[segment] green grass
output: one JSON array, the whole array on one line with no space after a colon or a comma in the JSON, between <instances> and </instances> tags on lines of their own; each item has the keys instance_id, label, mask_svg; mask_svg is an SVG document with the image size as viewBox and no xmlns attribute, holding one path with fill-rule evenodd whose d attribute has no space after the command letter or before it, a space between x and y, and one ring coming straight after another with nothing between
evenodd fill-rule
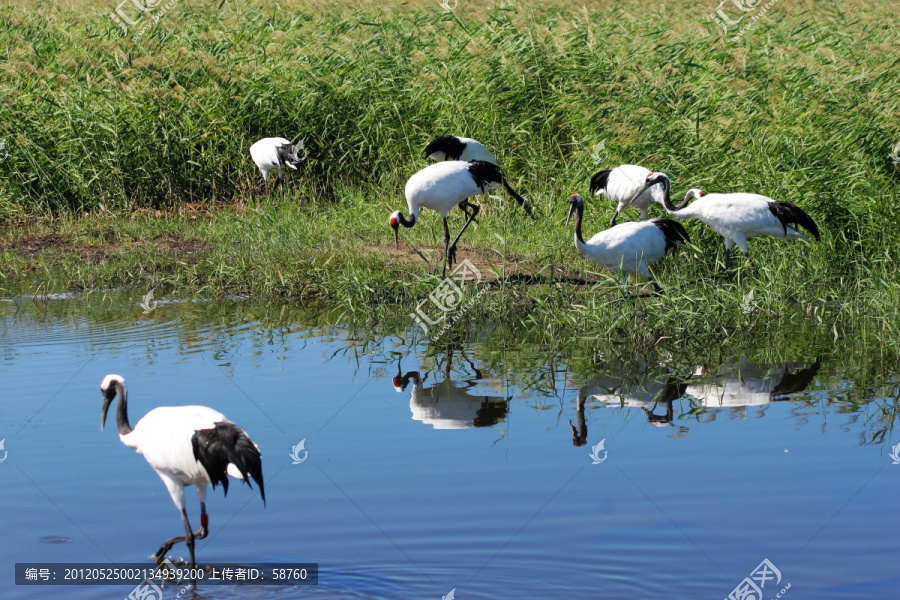
<instances>
[{"instance_id":1,"label":"green grass","mask_svg":"<svg viewBox=\"0 0 900 600\"><path fill-rule=\"evenodd\" d=\"M441 275L417 256L413 246L435 260L442 235L437 214L425 211L417 228L401 231L401 252L394 252L386 215L404 206L403 183L425 163L421 151L433 136L449 132L476 137L496 152L514 184L534 203L536 219L529 219L504 194L482 199L481 227L467 231L458 251L499 281L466 317L515 321L537 339L576 335L654 343L663 338L701 344L805 327L824 339L853 337L892 348L900 347L900 279L897 274L900 168L887 157L900 138L899 56L893 3L842 2L828 7L780 1L734 44L722 39L707 17L717 6L680 2L651 7L637 2L581 7L555 1L460 7L444 14L437 2L345 6L327 3L290 2L278 10L257 4L183 2L176 4L138 43L125 38L109 16L115 5L41 3L0 10L0 39L6 49L0 69L0 133L9 153L0 164L0 262L5 290L33 290L42 279L59 287L155 286L159 293L278 296L381 317L409 313L438 284ZM721 259L721 240L696 222L686 224L695 244L668 257L656 269L667 296L629 299L614 276L598 272L576 253L564 221L568 193L585 191L596 169L631 161L671 175L675 196L692 186L714 191L753 191L799 205L814 217L823 233L822 243L750 242L759 275L740 270L732 278L705 280ZM246 149L266 134L304 140L310 156L285 202L260 199L261 182ZM585 233L603 229L614 207L588 198ZM503 283L504 275L533 273L546 277L546 283ZM594 164L590 152L602 140L609 154L602 165ZM569 280L587 278L598 284L578 287ZM22 249L37 240L42 251Z\"/></svg>"}]
</instances>

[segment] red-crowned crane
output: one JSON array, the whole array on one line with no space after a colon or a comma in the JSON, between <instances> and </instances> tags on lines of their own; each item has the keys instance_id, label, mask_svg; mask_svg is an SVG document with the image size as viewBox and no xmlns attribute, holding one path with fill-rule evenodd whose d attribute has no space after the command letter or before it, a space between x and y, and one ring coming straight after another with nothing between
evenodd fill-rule
<instances>
[{"instance_id":1,"label":"red-crowned crane","mask_svg":"<svg viewBox=\"0 0 900 600\"><path fill-rule=\"evenodd\" d=\"M718 193L706 194L698 189L691 189L686 193L684 201L679 206L673 206L670 199L670 181L664 173L651 173L647 179L647 186L662 183L665 191L663 202L669 214L678 219L693 218L701 221L725 239L725 261L724 270L728 269L731 248L736 244L747 258L751 267L756 268L749 256L748 237L768 236L791 240L809 238L794 227L799 225L810 232L818 242L820 236L817 225L807 213L793 204L777 201L763 195L748 193Z\"/></svg>"},{"instance_id":2,"label":"red-crowned crane","mask_svg":"<svg viewBox=\"0 0 900 600\"><path fill-rule=\"evenodd\" d=\"M227 496L229 475L248 483L251 477L258 484L262 500L266 504L260 452L244 431L230 422L221 413L204 406L159 407L150 411L132 428L129 423L127 411L127 390L124 378L115 374L108 374L101 382L103 401L100 430L104 430L108 409L118 395L116 419L120 439L122 443L142 454L163 481L182 517L185 535L166 540L153 557L160 565L174 543L185 541L190 551L191 567L195 566L194 542L207 536L208 521L205 504L207 485L221 483ZM185 508L184 487L195 485L201 509L200 528L196 534L192 531Z\"/></svg>"},{"instance_id":3,"label":"red-crowned crane","mask_svg":"<svg viewBox=\"0 0 900 600\"><path fill-rule=\"evenodd\" d=\"M614 214L609 224L610 228L614 225L619 214L626 206L632 206L640 210L640 220L646 220L649 206L653 202L658 202L662 207L664 192L662 185L646 186L645 183L651 171L639 165L625 164L612 169L606 169L595 174L590 180L590 191L595 195L605 195L608 199L618 203Z\"/></svg>"},{"instance_id":4,"label":"red-crowned crane","mask_svg":"<svg viewBox=\"0 0 900 600\"><path fill-rule=\"evenodd\" d=\"M584 257L614 272L634 272L652 282L657 292L662 292L661 287L653 280L647 265L661 258L678 243L690 241L688 235L680 223L667 219L654 219L650 221L623 223L595 234L591 239L585 242L581 228L584 210L584 203L580 194L572 194L569 200L570 206L566 226L575 213L575 246Z\"/></svg>"},{"instance_id":5,"label":"red-crowned crane","mask_svg":"<svg viewBox=\"0 0 900 600\"><path fill-rule=\"evenodd\" d=\"M269 193L267 178L270 170L277 169L279 182L281 187L282 196L284 196L284 190L283 167L286 166L296 170L305 158L305 154L301 157L297 146L285 138L264 138L254 143L250 148L251 156L264 178L265 186L265 194ZM302 150L302 141L300 146Z\"/></svg>"},{"instance_id":6,"label":"red-crowned crane","mask_svg":"<svg viewBox=\"0 0 900 600\"><path fill-rule=\"evenodd\" d=\"M476 160L471 162L459 161L438 162L422 169L413 175L406 183L405 194L410 214L408 219L398 210L390 215L389 222L394 231L396 247L399 247L399 225L410 228L418 223L420 208L425 207L439 212L443 219L445 249L444 253L445 271L448 261L451 266L455 259L457 241L479 212L480 207L469 202L468 198L499 187L505 181L502 172L497 165L484 161ZM456 205L465 213L467 220L451 244L447 216Z\"/></svg>"},{"instance_id":7,"label":"red-crowned crane","mask_svg":"<svg viewBox=\"0 0 900 600\"><path fill-rule=\"evenodd\" d=\"M481 143L474 139L449 135L441 135L426 145L425 152L426 158L437 162L448 161L472 161L476 160L488 162L500 166L494 155ZM525 199L512 189L504 177L502 184L510 195L531 214L530 204Z\"/></svg>"}]
</instances>

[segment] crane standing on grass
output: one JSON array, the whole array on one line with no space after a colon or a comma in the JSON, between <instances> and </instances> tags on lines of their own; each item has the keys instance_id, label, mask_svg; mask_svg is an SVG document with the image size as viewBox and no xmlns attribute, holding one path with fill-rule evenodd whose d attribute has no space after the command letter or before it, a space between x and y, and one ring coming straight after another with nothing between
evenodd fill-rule
<instances>
[{"instance_id":1,"label":"crane standing on grass","mask_svg":"<svg viewBox=\"0 0 900 600\"><path fill-rule=\"evenodd\" d=\"M264 138L251 145L250 152L252 158L264 178L265 188L265 193L269 194L267 179L270 170L277 169L279 183L281 187L282 197L284 196L283 166L296 170L305 158L305 153L301 157L298 151L303 149L303 141L298 145L291 144L286 138Z\"/></svg>"},{"instance_id":2,"label":"crane standing on grass","mask_svg":"<svg viewBox=\"0 0 900 600\"><path fill-rule=\"evenodd\" d=\"M570 207L566 223L575 215L575 247L584 257L614 272L634 272L652 282L657 292L662 292L661 288L653 279L649 270L649 264L661 258L679 243L689 241L688 235L680 223L669 219L655 219L648 222L634 222L624 223L599 232L586 242L582 235L582 224L584 205L582 197L578 194L572 194L569 199Z\"/></svg>"},{"instance_id":3,"label":"crane standing on grass","mask_svg":"<svg viewBox=\"0 0 900 600\"><path fill-rule=\"evenodd\" d=\"M664 184L664 205L671 216L679 219L692 218L700 220L725 239L725 261L724 270L728 269L731 248L736 244L748 259L751 267L756 268L749 258L748 238L766 236L791 240L808 238L795 227L800 226L810 232L817 241L821 238L817 226L807 213L793 204L777 201L763 195L748 193L717 193L707 194L698 189L691 189L686 193L684 201L678 206L672 205L670 198L670 179L663 173L651 173L647 178L647 185Z\"/></svg>"},{"instance_id":4,"label":"crane standing on grass","mask_svg":"<svg viewBox=\"0 0 900 600\"><path fill-rule=\"evenodd\" d=\"M618 203L614 214L609 224L610 227L614 226L619 213L627 206L632 206L640 210L640 219L645 220L651 203L656 202L663 206L664 189L662 185L646 186L646 179L651 172L647 169L637 165L625 164L612 169L606 169L595 174L592 178L590 184L590 191L595 195L605 195L608 199Z\"/></svg>"},{"instance_id":5,"label":"crane standing on grass","mask_svg":"<svg viewBox=\"0 0 900 600\"><path fill-rule=\"evenodd\" d=\"M468 198L502 186L504 179L503 173L497 165L485 161L475 160L470 162L460 161L447 161L435 163L418 171L406 183L405 194L410 215L406 217L398 210L390 215L389 222L394 231L395 242L399 248L399 226L410 228L418 223L420 208L425 207L437 211L443 217L444 239L444 272L449 263L451 267L456 257L456 244L463 233L480 211L480 207L469 202ZM467 218L465 223L451 244L447 218L448 213L457 206L464 212Z\"/></svg>"}]
</instances>

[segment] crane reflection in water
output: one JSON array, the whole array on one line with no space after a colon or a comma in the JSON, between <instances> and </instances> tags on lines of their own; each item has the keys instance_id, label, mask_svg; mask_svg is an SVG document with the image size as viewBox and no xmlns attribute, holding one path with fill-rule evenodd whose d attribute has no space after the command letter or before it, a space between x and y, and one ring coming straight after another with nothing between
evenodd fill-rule
<instances>
[{"instance_id":1,"label":"crane reflection in water","mask_svg":"<svg viewBox=\"0 0 900 600\"><path fill-rule=\"evenodd\" d=\"M481 395L473 393L473 389L485 381L482 372L460 352L472 371L464 378L455 380L452 372L453 349L448 354L441 381L434 381L429 385L425 385L430 372L422 376L418 370L403 372L400 358L397 364L397 374L393 379L394 388L399 394L410 388L410 408L413 419L432 426L436 429L463 429L475 427L489 427L504 421L509 411L510 396Z\"/></svg>"},{"instance_id":2,"label":"crane reflection in water","mask_svg":"<svg viewBox=\"0 0 900 600\"><path fill-rule=\"evenodd\" d=\"M611 374L599 376L589 380L579 388L576 401L577 425L570 422L573 444L579 447L586 444L588 436L585 406L592 405L608 408L639 408L651 426L662 427L675 426L674 438L685 437L689 432L688 422L692 420L702 424L715 421L720 413L743 416L747 407L763 407L773 402L790 400L807 389L815 379L822 361L818 358L813 362L766 365L753 364L744 359L712 369L699 365L685 379L668 374L652 374L648 369L631 366L614 367ZM679 414L676 414L675 403L679 403Z\"/></svg>"}]
</instances>

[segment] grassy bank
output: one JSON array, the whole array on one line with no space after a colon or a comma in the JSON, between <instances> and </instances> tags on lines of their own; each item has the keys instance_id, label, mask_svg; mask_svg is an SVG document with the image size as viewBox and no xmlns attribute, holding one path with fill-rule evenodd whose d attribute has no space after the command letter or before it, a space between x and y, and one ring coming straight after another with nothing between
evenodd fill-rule
<instances>
[{"instance_id":1,"label":"grassy bank","mask_svg":"<svg viewBox=\"0 0 900 600\"><path fill-rule=\"evenodd\" d=\"M419 240L405 240L398 251L377 206L360 197L356 203L327 210L285 202L249 207L227 207L214 212L96 214L30 223L5 232L0 241L5 293L31 295L35 290L90 289L124 286L140 291L155 289L156 297L249 295L284 298L305 306L328 306L341 311L366 314L373 323L404 318L440 284L441 227L434 219L423 225ZM506 216L476 229L459 251L480 269L488 289L465 315L465 321L510 321L533 342L575 335L653 346L665 340L702 346L714 341L764 337L780 329L829 341L878 344L896 348L900 337L900 284L879 276L880 265L857 264L857 276L845 277L830 268L828 242L790 244L761 240L755 244L758 273L740 267L724 277L711 276L722 256L720 246L684 248L666 257L658 267L659 280L668 290L665 296L633 297L648 288L622 285L615 276L597 270L576 253L561 214L527 242L516 239L514 232L537 227L526 217L511 209ZM467 301L479 293L480 286L466 286Z\"/></svg>"},{"instance_id":2,"label":"grassy bank","mask_svg":"<svg viewBox=\"0 0 900 600\"><path fill-rule=\"evenodd\" d=\"M830 339L848 332L896 347L900 344L900 279L897 275L900 168L887 157L900 138L897 27L892 3L844 2L828 7L780 1L735 42L724 39L708 17L717 7L679 1L651 7L636 2L578 7L552 0L442 10L438 3L342 5L290 2L276 10L253 3L176 3L136 42L109 17L114 7L77 2L65 5L36 4L0 10L0 37L6 50L0 73L0 135L7 151L0 165L0 262L6 291L34 290L41 280L57 288L131 286L164 294L255 294L328 304L373 314L411 311L441 280L418 252L435 261L441 236L437 214L425 212L420 226L402 233L401 250L394 250L386 216L403 205L405 179L425 164L420 151L433 136L448 132L474 136L493 148L515 184L534 203L536 219L530 220L503 195L483 199L482 226L463 237L459 257L472 259L493 283L467 318L507 316L539 331L655 342L664 337L694 337L705 342L788 326L811 327ZM759 274L704 280L721 258L721 240L697 223L687 224L696 245L670 256L657 267L666 297L628 300L614 278L596 272L573 250L570 231L562 226L569 192L584 192L593 171L622 162L636 162L671 175L676 195L691 186L716 191L754 191L803 206L824 230L821 244L752 242ZM251 142L266 134L305 139L308 158L286 201L260 200L261 180L246 152ZM613 206L588 200L585 230L603 229Z\"/></svg>"}]
</instances>

